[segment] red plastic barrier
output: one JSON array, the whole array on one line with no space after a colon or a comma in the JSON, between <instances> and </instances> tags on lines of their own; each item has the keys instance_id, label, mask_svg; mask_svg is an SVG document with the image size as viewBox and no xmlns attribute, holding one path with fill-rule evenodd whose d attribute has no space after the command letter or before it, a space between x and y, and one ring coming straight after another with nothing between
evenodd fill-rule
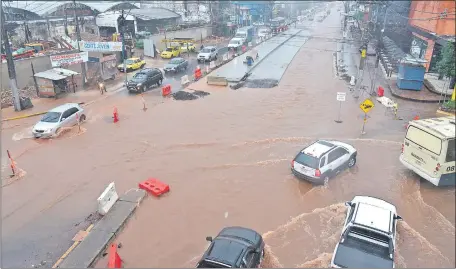
<instances>
[{"instance_id":1,"label":"red plastic barrier","mask_svg":"<svg viewBox=\"0 0 456 269\"><path fill-rule=\"evenodd\" d=\"M165 97L171 94L171 87L170 85L166 85L162 87L162 96Z\"/></svg>"},{"instance_id":2,"label":"red plastic barrier","mask_svg":"<svg viewBox=\"0 0 456 269\"><path fill-rule=\"evenodd\" d=\"M195 80L196 80L200 79L202 75L201 70L201 68L196 68L194 74Z\"/></svg>"},{"instance_id":3,"label":"red plastic barrier","mask_svg":"<svg viewBox=\"0 0 456 269\"><path fill-rule=\"evenodd\" d=\"M242 47L242 51L245 52L246 50L246 46L244 44Z\"/></svg>"},{"instance_id":4,"label":"red plastic barrier","mask_svg":"<svg viewBox=\"0 0 456 269\"><path fill-rule=\"evenodd\" d=\"M113 122L116 123L119 121L117 108L115 107L114 106L113 115Z\"/></svg>"},{"instance_id":5,"label":"red plastic barrier","mask_svg":"<svg viewBox=\"0 0 456 269\"><path fill-rule=\"evenodd\" d=\"M384 88L380 86L379 85L377 93L378 97L383 97L384 95Z\"/></svg>"},{"instance_id":6,"label":"red plastic barrier","mask_svg":"<svg viewBox=\"0 0 456 269\"><path fill-rule=\"evenodd\" d=\"M109 247L108 266L106 267L111 268L122 268L122 261L118 253L117 252L117 245L115 244L111 244L110 249Z\"/></svg>"},{"instance_id":7,"label":"red plastic barrier","mask_svg":"<svg viewBox=\"0 0 456 269\"><path fill-rule=\"evenodd\" d=\"M159 197L161 195L170 191L169 185L161 182L158 180L153 178L149 178L149 179L143 182L139 183L139 188L147 191L153 195L157 197Z\"/></svg>"}]
</instances>

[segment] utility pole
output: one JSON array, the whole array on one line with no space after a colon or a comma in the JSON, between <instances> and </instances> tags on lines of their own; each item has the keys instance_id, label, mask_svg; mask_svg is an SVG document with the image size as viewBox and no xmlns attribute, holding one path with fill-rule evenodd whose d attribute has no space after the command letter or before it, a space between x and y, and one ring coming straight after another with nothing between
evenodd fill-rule
<instances>
[{"instance_id":1,"label":"utility pole","mask_svg":"<svg viewBox=\"0 0 456 269\"><path fill-rule=\"evenodd\" d=\"M23 22L24 27L25 39L26 43L29 43L29 31L28 26L26 20L26 14L25 9L23 14L24 24Z\"/></svg>"},{"instance_id":2,"label":"utility pole","mask_svg":"<svg viewBox=\"0 0 456 269\"><path fill-rule=\"evenodd\" d=\"M17 87L16 74L14 62L11 49L9 42L9 39L8 34L6 28L6 20L4 12L3 7L1 7L1 19L2 33L2 37L4 44L5 51L7 63L8 72L10 80L10 87L12 92L13 102L14 107L15 111L21 111L20 101L19 96L19 91Z\"/></svg>"},{"instance_id":3,"label":"utility pole","mask_svg":"<svg viewBox=\"0 0 456 269\"><path fill-rule=\"evenodd\" d=\"M122 56L123 66L123 70L125 74L125 87L127 84L128 79L127 75L126 58L125 40L124 36L125 26L125 19L124 12L123 8L121 12L122 12L117 21L122 44Z\"/></svg>"},{"instance_id":4,"label":"utility pole","mask_svg":"<svg viewBox=\"0 0 456 269\"><path fill-rule=\"evenodd\" d=\"M79 27L78 18L76 10L76 1L74 0L73 1L74 15L76 32L77 38L77 47L79 52L81 52L80 47L80 43L81 39ZM83 88L85 87L86 71L85 64L83 61L81 64L82 83Z\"/></svg>"}]
</instances>

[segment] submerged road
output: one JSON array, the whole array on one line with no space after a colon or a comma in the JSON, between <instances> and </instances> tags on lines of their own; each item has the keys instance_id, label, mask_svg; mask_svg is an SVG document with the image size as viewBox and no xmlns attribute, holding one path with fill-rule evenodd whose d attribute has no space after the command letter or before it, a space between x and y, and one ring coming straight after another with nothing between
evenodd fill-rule
<instances>
[{"instance_id":1,"label":"submerged road","mask_svg":"<svg viewBox=\"0 0 456 269\"><path fill-rule=\"evenodd\" d=\"M242 88L236 91L213 86L210 96L189 102L162 98L157 90L144 95L149 110L143 112L140 96L117 94L87 108L88 121L83 124L81 134L75 127L59 138L50 140L35 140L25 136L36 119L29 119L15 123L2 132L2 139L18 150L16 161L27 175L2 189L2 268L19 267L50 267L69 247L75 234L95 221L96 199L110 182L115 182L118 193L123 193L149 177L155 177L171 185L171 193L160 199L147 198L116 241L124 245L119 251L126 267L193 267L207 246L205 236L216 235L224 226L237 225L250 227L261 233L280 263L273 266L327 266L339 234L345 211L342 203L358 194L377 196L395 204L404 220L399 228L399 265L410 267L454 267L455 255L455 193L454 188L437 189L404 168L398 161L405 121L394 120L381 109L374 108L366 125L366 135L360 136L361 124L359 102L348 95L341 109L343 124L334 123L339 107L335 93L348 88L345 82L336 78L333 72L333 53L337 44L311 38L298 51L286 70L278 87L267 89ZM359 152L357 167L329 181L328 186L314 186L291 176L289 162L301 148L318 138L338 139L353 144ZM316 35L340 38L340 15L333 9L330 16L310 30ZM435 116L436 104L419 104L422 118ZM118 107L120 122L112 124L112 108ZM416 103L403 103L401 109L416 109ZM107 267L103 259L96 267Z\"/></svg>"}]
</instances>

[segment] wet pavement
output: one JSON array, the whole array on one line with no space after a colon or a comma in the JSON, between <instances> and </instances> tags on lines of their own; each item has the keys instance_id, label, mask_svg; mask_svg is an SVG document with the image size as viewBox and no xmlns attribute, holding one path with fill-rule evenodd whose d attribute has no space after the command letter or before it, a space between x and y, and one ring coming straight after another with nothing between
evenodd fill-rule
<instances>
[{"instance_id":1,"label":"wet pavement","mask_svg":"<svg viewBox=\"0 0 456 269\"><path fill-rule=\"evenodd\" d=\"M171 192L160 199L146 198L116 241L123 245L119 251L126 267L193 267L207 246L205 236L217 234L224 226L235 225L247 226L261 232L270 248L265 267L281 266L292 267L328 266L345 213L342 203L356 195L372 195L394 203L404 220L398 227L398 265L410 267L455 267L455 188L434 188L403 167L398 160L406 121L414 117L412 110L419 110L423 118L435 116L436 105L402 102L404 121L394 120L381 109L373 109L366 125L366 135L361 135L362 119L358 101L349 95L341 110L343 124L334 123L339 108L335 92L348 89L345 81L335 77L333 52L338 44L310 38L290 63L278 87L267 89L242 88L236 91L212 87L211 95L188 103L160 97L157 90L145 95L148 110L143 112L141 98L135 95L127 96L122 92L86 108L88 119L80 133L75 127L57 139L35 141L27 136L33 119L12 123L2 133L2 138L15 153L18 167L26 173L24 177L3 188L2 215L3 267L29 267L45 262L49 268L72 243L71 237L94 221L92 213L96 211L96 198L110 182L114 181L120 194L151 176L170 184ZM289 165L296 152L317 138L337 139L354 145L359 153L357 166L331 180L327 186L313 186L292 176ZM322 23L316 23L312 33L340 38L340 33L333 32L340 22L339 12L332 12ZM120 121L113 125L111 116L114 105L118 108ZM106 260L102 258L96 267L106 267ZM317 53L308 47L329 50Z\"/></svg>"},{"instance_id":2,"label":"wet pavement","mask_svg":"<svg viewBox=\"0 0 456 269\"><path fill-rule=\"evenodd\" d=\"M267 59L267 55L268 55L276 49L293 36L297 34L303 30L300 29L290 29L273 37L261 43L254 48L258 53L260 57L258 60L256 60L252 66L248 66L243 63L246 55L242 55L234 59L230 62L224 65L211 73L214 76L225 77L228 82L239 82L244 75L252 69L253 69L262 62L263 59Z\"/></svg>"}]
</instances>

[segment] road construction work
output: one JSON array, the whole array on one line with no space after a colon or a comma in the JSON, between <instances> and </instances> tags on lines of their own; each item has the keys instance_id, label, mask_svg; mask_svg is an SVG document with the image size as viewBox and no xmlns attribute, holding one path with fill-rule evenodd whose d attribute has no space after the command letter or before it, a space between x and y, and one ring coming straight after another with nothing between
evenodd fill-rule
<instances>
[{"instance_id":1,"label":"road construction work","mask_svg":"<svg viewBox=\"0 0 456 269\"><path fill-rule=\"evenodd\" d=\"M116 233L115 243L123 245L118 250L125 267L193 267L207 248L206 236L214 236L224 227L237 225L254 229L263 235L269 251L262 267L328 267L345 215L343 202L351 200L355 195L371 195L395 204L404 221L398 227L398 267L455 267L455 188L436 188L402 166L398 159L405 132L405 124L419 113L421 118L435 117L436 105L414 103L398 100L402 120L396 120L377 104L369 114L365 127L365 134L361 135L364 114L358 106L367 96L354 99L345 82L333 73L335 42L311 37L298 51L286 69L276 88L241 88L235 91L227 87L205 85L199 89L211 94L191 101L179 101L162 97L157 90L143 95L149 109L144 112L141 98L124 92L110 96L85 108L88 118L82 126L86 131L80 134L76 129L52 140L36 140L24 136L36 120L28 119L4 124L2 128L2 146L7 145L17 164L27 174L3 188L2 207L2 268L17 267L52 266L72 245L74 235L98 221L96 199L111 182L115 182L118 193L123 194L148 178L156 178L170 186L170 192L158 198L146 196L122 231ZM290 171L290 162L297 152L317 139L334 139L351 144L358 150L357 165L352 169L340 174L325 186L318 186L296 179ZM334 7L329 16L309 29L311 35L341 38L340 26L341 16ZM340 110L343 123L335 123L339 109L336 92L347 92L347 98ZM102 252L96 268L107 268L107 258ZM119 121L113 124L112 114L114 106L118 109Z\"/></svg>"},{"instance_id":2,"label":"road construction work","mask_svg":"<svg viewBox=\"0 0 456 269\"><path fill-rule=\"evenodd\" d=\"M243 63L247 54L242 55L239 57L237 57L228 63L211 73L210 76L223 77L229 82L240 82L244 75L261 63L265 59L267 59L268 55L280 47L291 38L296 35L302 31L301 29L290 29L286 31L281 33L276 36L261 43L254 48L258 53L259 59L255 60L252 66L247 66L249 65Z\"/></svg>"}]
</instances>

